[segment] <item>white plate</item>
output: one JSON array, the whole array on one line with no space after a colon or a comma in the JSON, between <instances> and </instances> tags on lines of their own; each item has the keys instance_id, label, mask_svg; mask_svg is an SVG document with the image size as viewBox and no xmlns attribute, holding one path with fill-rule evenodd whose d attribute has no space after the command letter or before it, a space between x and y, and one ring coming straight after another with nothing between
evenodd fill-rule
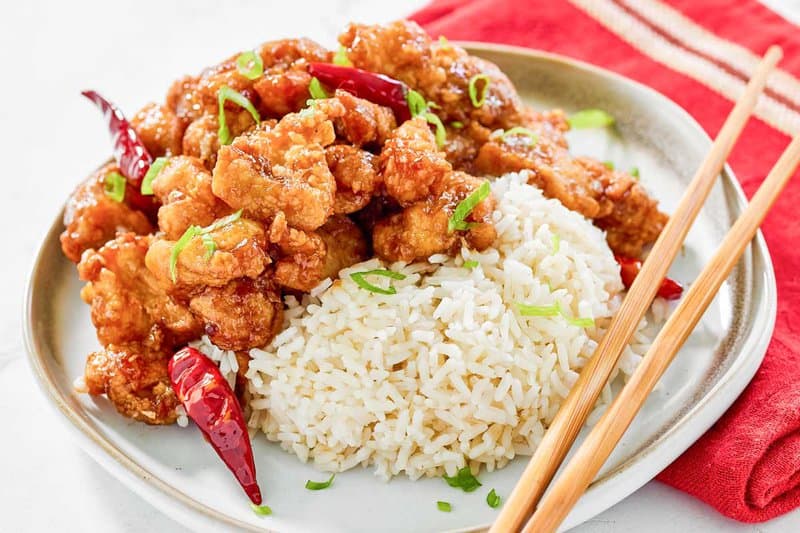
<instances>
[{"instance_id":1,"label":"white plate","mask_svg":"<svg viewBox=\"0 0 800 533\"><path fill-rule=\"evenodd\" d=\"M274 515L262 518L254 515L237 483L195 429L149 427L120 417L107 401L73 393L72 381L83 372L85 356L98 346L87 308L79 299L80 285L73 265L62 257L57 237L62 228L59 215L42 244L30 281L25 311L25 336L31 363L46 398L64 414L64 419L86 451L121 481L170 516L199 531L241 528L301 532L371 532L464 530L487 526L498 513L484 502L489 488L506 498L523 468L527 458L519 458L502 470L479 475L484 489L468 494L449 487L439 478L413 482L401 477L387 484L360 468L339 475L330 489L313 493L303 488L307 479L324 479L324 475L259 436L254 443L259 481ZM759 234L596 480L567 519L565 527L574 526L609 507L640 487L678 456L722 414L748 383L764 355L774 324L776 295L773 271L763 238ZM513 79L523 96L538 108L562 107L568 111L589 107L605 108L618 119L619 135L596 131L570 133L573 151L613 161L621 168L639 167L644 185L660 200L664 211L671 211L711 142L694 120L675 104L646 87L603 70L563 58L519 49L474 43L469 46L473 52L496 62ZM727 168L700 215L672 272L680 280L691 281L707 261L745 202L736 180ZM443 499L452 503L452 513L438 512L435 501Z\"/></svg>"}]
</instances>

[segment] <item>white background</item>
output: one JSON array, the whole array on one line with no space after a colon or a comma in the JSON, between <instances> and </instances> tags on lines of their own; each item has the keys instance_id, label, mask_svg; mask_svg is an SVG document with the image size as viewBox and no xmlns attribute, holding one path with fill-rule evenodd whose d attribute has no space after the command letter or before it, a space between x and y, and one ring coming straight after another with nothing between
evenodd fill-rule
<instances>
[{"instance_id":1,"label":"white background","mask_svg":"<svg viewBox=\"0 0 800 533\"><path fill-rule=\"evenodd\" d=\"M78 94L81 89L96 88L131 113L150 100L161 100L170 82L180 74L192 73L237 51L272 38L306 35L330 46L347 21L379 22L398 18L425 4L425 0L303 0L272 2L240 0L82 1L38 0L3 4L0 10L0 148L2 199L0 233L0 427L0 532L19 533L47 531L94 533L149 531L173 533L187 531L126 489L79 450L36 389L23 355L20 320L24 282L39 240L71 189L89 170L109 156L109 147L105 129L96 113ZM763 532L800 531L800 510L766 524L747 525L729 521L701 502L653 481L621 503L575 530L581 533L622 532ZM800 21L800 0L768 0L769 5Z\"/></svg>"}]
</instances>

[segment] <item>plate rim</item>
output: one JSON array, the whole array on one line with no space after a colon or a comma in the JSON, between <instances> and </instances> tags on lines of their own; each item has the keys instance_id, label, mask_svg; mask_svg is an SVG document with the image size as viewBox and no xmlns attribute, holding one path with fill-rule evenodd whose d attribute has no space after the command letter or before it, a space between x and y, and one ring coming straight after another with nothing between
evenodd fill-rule
<instances>
[{"instance_id":1,"label":"plate rim","mask_svg":"<svg viewBox=\"0 0 800 533\"><path fill-rule=\"evenodd\" d=\"M604 511L637 490L680 455L711 427L738 397L750 381L762 362L773 333L776 316L777 291L773 266L765 239L759 230L750 245L755 280L760 275L764 298L760 302L767 312L763 317L764 326L746 338L739 351L750 355L737 358L706 394L684 413L660 436L631 458L638 465L634 470L623 465L605 475L602 481L592 484L586 494L590 497L581 516L569 515L561 529L569 529ZM276 530L245 522L206 506L150 472L104 437L67 403L61 394L39 346L39 340L35 333L33 310L34 283L42 266L47 243L61 233L63 209L39 242L32 266L28 271L23 302L23 339L28 363L38 387L49 401L47 406L64 416L58 418L86 452L105 469L131 490L173 519L195 529L218 528L222 525L243 530L260 532ZM637 87L660 99L710 141L709 137L693 117L678 104L649 86L602 67L557 54L517 46L473 41L457 41L459 45L471 51L500 52L537 59L545 59ZM734 173L726 163L723 173L735 193L737 208L741 211L746 203L746 198ZM473 531L490 527L490 522L453 530L457 532ZM763 273L755 270L758 261L763 262ZM647 462L640 460L645 456L657 459Z\"/></svg>"}]
</instances>

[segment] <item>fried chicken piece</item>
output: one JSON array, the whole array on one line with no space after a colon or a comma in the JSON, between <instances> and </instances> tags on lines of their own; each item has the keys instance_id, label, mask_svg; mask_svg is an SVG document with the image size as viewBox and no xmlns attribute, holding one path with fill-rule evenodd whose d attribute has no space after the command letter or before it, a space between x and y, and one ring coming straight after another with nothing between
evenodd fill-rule
<instances>
[{"instance_id":1,"label":"fried chicken piece","mask_svg":"<svg viewBox=\"0 0 800 533\"><path fill-rule=\"evenodd\" d=\"M568 208L594 220L597 225L606 230L609 244L614 252L634 257L640 256L643 247L656 239L668 217L657 209L657 203L634 178L624 173L609 170L599 162L586 158L574 158L568 151L563 132L568 128L562 112L557 111L538 115L529 114L527 126L537 137L535 143L526 135L494 136L482 146L474 166L481 173L496 175L524 170L530 170L529 182L540 188L547 197L556 198Z\"/></svg>"},{"instance_id":2,"label":"fried chicken piece","mask_svg":"<svg viewBox=\"0 0 800 533\"><path fill-rule=\"evenodd\" d=\"M373 231L373 246L376 254L387 261L404 261L423 260L434 254L441 253L454 254L464 239L469 246L477 250L483 250L490 246L496 237L496 231L490 217L497 202L491 195L476 205L466 220L475 224L466 231L448 231L448 221L458 204L482 184L483 180L455 171L441 183L442 190L439 195L415 203L377 223Z\"/></svg>"},{"instance_id":3,"label":"fried chicken piece","mask_svg":"<svg viewBox=\"0 0 800 533\"><path fill-rule=\"evenodd\" d=\"M142 141L150 154L154 157L169 155L177 155L181 153L181 141L185 125L172 110L162 104L149 103L131 118L131 125Z\"/></svg>"},{"instance_id":4,"label":"fried chicken piece","mask_svg":"<svg viewBox=\"0 0 800 533\"><path fill-rule=\"evenodd\" d=\"M251 80L239 73L236 62L240 54L232 56L219 64L204 70L198 76L187 76L176 81L169 89L166 101L168 106L186 125L206 115L217 116L218 92L222 86L227 86L243 94L265 115L280 116L302 104L307 97L307 89L310 78L305 71L308 61L329 61L331 53L309 39L286 39L265 43L256 49L262 60L265 74L256 80ZM301 80L293 82L287 82L299 73ZM301 92L305 92L300 103L296 103ZM230 110L235 110L236 106L230 103Z\"/></svg>"},{"instance_id":5,"label":"fried chicken piece","mask_svg":"<svg viewBox=\"0 0 800 533\"><path fill-rule=\"evenodd\" d=\"M97 395L105 394L121 415L152 425L165 425L174 423L177 418L176 408L179 402L170 385L167 368L167 362L171 353L167 351L154 351L137 344L112 345L90 354L85 365L85 381L89 394Z\"/></svg>"},{"instance_id":6,"label":"fried chicken piece","mask_svg":"<svg viewBox=\"0 0 800 533\"><path fill-rule=\"evenodd\" d=\"M262 225L256 221L241 218L215 229L204 235L195 235L178 254L173 275L171 262L175 241L159 238L154 240L146 254L145 264L163 289L176 296L192 295L206 286L221 287L235 279L244 277L257 278L271 261L266 252L266 234ZM214 241L211 250L207 246L209 241Z\"/></svg>"},{"instance_id":7,"label":"fried chicken piece","mask_svg":"<svg viewBox=\"0 0 800 533\"><path fill-rule=\"evenodd\" d=\"M462 171L472 174L478 173L475 168L474 162L477 156L481 146L489 140L491 134L491 130L474 121L472 121L457 128L449 124L446 128L446 132L445 143L443 149L446 159L452 166L456 170Z\"/></svg>"},{"instance_id":8,"label":"fried chicken piece","mask_svg":"<svg viewBox=\"0 0 800 533\"><path fill-rule=\"evenodd\" d=\"M344 106L344 114L334 121L336 135L343 138L349 143L358 147L366 145L373 145L382 146L386 139L397 126L394 114L389 108L383 107L364 99L358 98L343 90L337 90L334 98Z\"/></svg>"},{"instance_id":9,"label":"fried chicken piece","mask_svg":"<svg viewBox=\"0 0 800 533\"><path fill-rule=\"evenodd\" d=\"M258 128L235 139L233 143L220 149L212 183L213 193L235 209L244 209L246 216L268 222L279 212L283 212L290 226L305 231L311 231L322 225L333 212L333 202L336 185L327 163L324 148L334 142L335 136L332 120L344 114L343 105L334 101L322 101L306 111L285 116L272 128Z\"/></svg>"},{"instance_id":10,"label":"fried chicken piece","mask_svg":"<svg viewBox=\"0 0 800 533\"><path fill-rule=\"evenodd\" d=\"M217 115L204 115L194 121L187 127L182 139L182 154L198 158L209 171L213 170L217 159L217 154L220 148L218 133L219 129L219 123ZM226 122L232 137L238 136L254 126L255 121L247 110L226 110ZM271 120L268 124L275 124Z\"/></svg>"},{"instance_id":11,"label":"fried chicken piece","mask_svg":"<svg viewBox=\"0 0 800 533\"><path fill-rule=\"evenodd\" d=\"M419 117L407 121L394 131L386 142L379 158L379 165L387 193L403 206L407 206L436 194L441 190L442 184L452 172L452 168L445 158L444 153L438 151L434 136L425 120Z\"/></svg>"},{"instance_id":12,"label":"fried chicken piece","mask_svg":"<svg viewBox=\"0 0 800 533\"><path fill-rule=\"evenodd\" d=\"M339 214L348 214L358 211L367 205L381 184L381 177L378 173L378 158L371 153L349 145L333 145L325 149L326 160L329 168L336 182L336 190L333 207L333 212Z\"/></svg>"},{"instance_id":13,"label":"fried chicken piece","mask_svg":"<svg viewBox=\"0 0 800 533\"><path fill-rule=\"evenodd\" d=\"M254 280L246 278L234 280L222 287L207 287L190 301L191 310L204 321L206 334L215 345L226 350L245 350L266 345L277 333L282 325L283 315L283 305L280 292L270 275L264 275Z\"/></svg>"},{"instance_id":14,"label":"fried chicken piece","mask_svg":"<svg viewBox=\"0 0 800 533\"><path fill-rule=\"evenodd\" d=\"M310 96L308 90L311 77L307 72L309 62L330 62L332 53L310 39L301 38L276 41L262 45L260 53L265 66L265 74L255 82L253 87L260 98L259 110L265 115L278 117L301 110Z\"/></svg>"},{"instance_id":15,"label":"fried chicken piece","mask_svg":"<svg viewBox=\"0 0 800 533\"><path fill-rule=\"evenodd\" d=\"M368 247L366 239L360 228L345 215L333 215L317 232L325 244L327 251L321 278L336 278L341 270L368 258Z\"/></svg>"},{"instance_id":16,"label":"fried chicken piece","mask_svg":"<svg viewBox=\"0 0 800 533\"><path fill-rule=\"evenodd\" d=\"M434 43L424 30L414 22L402 20L383 25L351 24L339 38L339 42L346 47L348 57L355 67L384 74L404 82L419 92L428 100L438 104L436 114L446 123L453 121L467 122L473 120L491 129L506 128L520 123L520 115L524 108L512 84L496 65L468 54L461 48L450 43L445 45ZM473 76L484 76L488 81L488 86L483 80L477 82L478 95L485 93L485 99L479 107L474 106L469 95L469 84Z\"/></svg>"},{"instance_id":17,"label":"fried chicken piece","mask_svg":"<svg viewBox=\"0 0 800 533\"><path fill-rule=\"evenodd\" d=\"M200 325L187 308L170 298L145 266L145 258L152 239L150 236L139 236L125 232L96 251L92 250L86 253L78 266L79 277L87 283L81 292L81 298L91 306L91 319L96 328L99 341L105 346L112 344L121 345L137 342L146 345L151 349L174 346L197 337L200 333Z\"/></svg>"},{"instance_id":18,"label":"fried chicken piece","mask_svg":"<svg viewBox=\"0 0 800 533\"><path fill-rule=\"evenodd\" d=\"M325 243L316 232L307 232L289 227L285 215L280 211L274 219L269 229L269 241L278 247L278 258L275 265L274 280L280 285L287 288L306 292L316 286L322 279L327 251Z\"/></svg>"},{"instance_id":19,"label":"fried chicken piece","mask_svg":"<svg viewBox=\"0 0 800 533\"><path fill-rule=\"evenodd\" d=\"M113 200L105 193L105 177L114 172L119 172L119 168L114 164L108 164L93 174L77 187L66 203L63 222L66 228L60 237L63 252L68 259L77 263L85 250L98 248L111 239L119 232L133 232L139 234L147 234L153 232L153 227L144 213L133 209L126 203Z\"/></svg>"},{"instance_id":20,"label":"fried chicken piece","mask_svg":"<svg viewBox=\"0 0 800 533\"><path fill-rule=\"evenodd\" d=\"M162 204L158 212L158 222L160 230L164 232L167 239L178 240L190 225L207 226L219 218L232 212L231 208L213 194L211 186L211 174L196 157L177 156L170 158L152 182L152 187L154 194Z\"/></svg>"}]
</instances>

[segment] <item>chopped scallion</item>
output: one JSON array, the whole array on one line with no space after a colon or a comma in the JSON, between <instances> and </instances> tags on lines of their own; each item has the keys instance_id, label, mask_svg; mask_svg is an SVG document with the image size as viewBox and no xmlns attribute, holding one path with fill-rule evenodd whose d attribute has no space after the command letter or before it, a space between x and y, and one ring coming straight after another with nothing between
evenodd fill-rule
<instances>
[{"instance_id":1,"label":"chopped scallion","mask_svg":"<svg viewBox=\"0 0 800 533\"><path fill-rule=\"evenodd\" d=\"M109 198L118 203L123 201L125 196L126 180L122 175L116 172L112 172L104 177L104 192Z\"/></svg>"},{"instance_id":2,"label":"chopped scallion","mask_svg":"<svg viewBox=\"0 0 800 533\"><path fill-rule=\"evenodd\" d=\"M437 501L437 507L439 511L446 512L451 512L452 507L450 503L445 501Z\"/></svg>"},{"instance_id":3,"label":"chopped scallion","mask_svg":"<svg viewBox=\"0 0 800 533\"><path fill-rule=\"evenodd\" d=\"M609 170L614 170L615 168L615 166L613 162L611 161L603 161L603 165Z\"/></svg>"},{"instance_id":4,"label":"chopped scallion","mask_svg":"<svg viewBox=\"0 0 800 533\"><path fill-rule=\"evenodd\" d=\"M325 99L329 97L327 93L320 82L317 77L312 77L309 86L309 93L313 100L321 99Z\"/></svg>"},{"instance_id":5,"label":"chopped scallion","mask_svg":"<svg viewBox=\"0 0 800 533\"><path fill-rule=\"evenodd\" d=\"M479 262L475 260L468 260L463 263L463 267L468 269L472 269L477 267L478 265L479 267Z\"/></svg>"},{"instance_id":6,"label":"chopped scallion","mask_svg":"<svg viewBox=\"0 0 800 533\"><path fill-rule=\"evenodd\" d=\"M450 126L455 129L461 129L464 127L464 123L460 121L454 121L450 123Z\"/></svg>"},{"instance_id":7,"label":"chopped scallion","mask_svg":"<svg viewBox=\"0 0 800 533\"><path fill-rule=\"evenodd\" d=\"M397 293L395 287L390 284L388 288L385 289L372 284L365 280L365 276L381 276L396 280L402 280L406 278L405 274L383 269L369 270L371 271L358 272L350 274L351 279L360 287L371 292L387 295L392 295Z\"/></svg>"},{"instance_id":8,"label":"chopped scallion","mask_svg":"<svg viewBox=\"0 0 800 533\"><path fill-rule=\"evenodd\" d=\"M152 183L169 160L167 157L158 157L151 165L146 174L141 184L140 190L143 195L153 195Z\"/></svg>"},{"instance_id":9,"label":"chopped scallion","mask_svg":"<svg viewBox=\"0 0 800 533\"><path fill-rule=\"evenodd\" d=\"M423 115L428 111L428 105L423 96L418 92L412 89L409 89L406 94L406 101L408 105L411 116L415 117Z\"/></svg>"},{"instance_id":10,"label":"chopped scallion","mask_svg":"<svg viewBox=\"0 0 800 533\"><path fill-rule=\"evenodd\" d=\"M482 485L477 478L472 474L470 468L467 466L460 469L454 477L442 476L448 485L455 488L460 488L465 492L472 492Z\"/></svg>"},{"instance_id":11,"label":"chopped scallion","mask_svg":"<svg viewBox=\"0 0 800 533\"><path fill-rule=\"evenodd\" d=\"M552 254L554 255L558 253L560 249L560 245L561 239L560 235L556 234L552 234Z\"/></svg>"},{"instance_id":12,"label":"chopped scallion","mask_svg":"<svg viewBox=\"0 0 800 533\"><path fill-rule=\"evenodd\" d=\"M528 145L530 146L534 146L538 140L538 136L534 132L527 128L517 126L510 129L506 131L502 134L502 138L504 141L510 136L525 136L529 138Z\"/></svg>"},{"instance_id":13,"label":"chopped scallion","mask_svg":"<svg viewBox=\"0 0 800 533\"><path fill-rule=\"evenodd\" d=\"M231 143L232 139L227 123L225 113L225 102L231 101L248 111L256 123L260 123L260 115L251 102L242 94L227 86L222 86L218 92L218 137L221 145L226 145Z\"/></svg>"},{"instance_id":14,"label":"chopped scallion","mask_svg":"<svg viewBox=\"0 0 800 533\"><path fill-rule=\"evenodd\" d=\"M515 303L521 316L536 317L543 317L558 316L560 309L558 305L542 306L537 306L520 303Z\"/></svg>"},{"instance_id":15,"label":"chopped scallion","mask_svg":"<svg viewBox=\"0 0 800 533\"><path fill-rule=\"evenodd\" d=\"M227 225L236 221L241 218L243 210L241 209L234 213L225 217L217 219L214 223L204 228L200 228L200 232L204 234L213 232Z\"/></svg>"},{"instance_id":16,"label":"chopped scallion","mask_svg":"<svg viewBox=\"0 0 800 533\"><path fill-rule=\"evenodd\" d=\"M640 172L638 168L639 167L633 167L629 172L630 175L635 178L638 179L640 178Z\"/></svg>"},{"instance_id":17,"label":"chopped scallion","mask_svg":"<svg viewBox=\"0 0 800 533\"><path fill-rule=\"evenodd\" d=\"M426 112L424 116L428 123L435 126L435 138L437 146L440 150L444 146L446 139L446 131L444 126L440 118L435 114L430 112Z\"/></svg>"},{"instance_id":18,"label":"chopped scallion","mask_svg":"<svg viewBox=\"0 0 800 533\"><path fill-rule=\"evenodd\" d=\"M207 261L211 258L214 252L217 248L216 244L211 235L207 233L201 234L201 239L203 244L206 249L206 253L203 258Z\"/></svg>"},{"instance_id":19,"label":"chopped scallion","mask_svg":"<svg viewBox=\"0 0 800 533\"><path fill-rule=\"evenodd\" d=\"M453 214L448 221L448 232L451 233L457 230L461 231L469 229L471 226L466 220L467 216L473 211L476 206L490 195L491 191L490 185L488 181L484 181L479 187L457 205Z\"/></svg>"},{"instance_id":20,"label":"chopped scallion","mask_svg":"<svg viewBox=\"0 0 800 533\"><path fill-rule=\"evenodd\" d=\"M347 49L342 45L340 45L333 59L333 63L337 65L344 66L352 66L352 62L349 59L347 55Z\"/></svg>"},{"instance_id":21,"label":"chopped scallion","mask_svg":"<svg viewBox=\"0 0 800 533\"><path fill-rule=\"evenodd\" d=\"M448 39L444 36L440 35L438 39L439 46L443 49L449 49L450 47Z\"/></svg>"},{"instance_id":22,"label":"chopped scallion","mask_svg":"<svg viewBox=\"0 0 800 533\"><path fill-rule=\"evenodd\" d=\"M318 482L310 480L307 480L306 485L305 483L305 488L309 490L322 490L330 487L334 479L335 474L331 474L330 478L327 480L322 482Z\"/></svg>"},{"instance_id":23,"label":"chopped scallion","mask_svg":"<svg viewBox=\"0 0 800 533\"><path fill-rule=\"evenodd\" d=\"M263 61L260 55L253 50L244 52L238 56L236 62L238 71L241 75L250 80L255 80L263 75Z\"/></svg>"},{"instance_id":24,"label":"chopped scallion","mask_svg":"<svg viewBox=\"0 0 800 533\"><path fill-rule=\"evenodd\" d=\"M491 80L487 74L477 74L470 78L468 86L468 93L473 107L480 108L485 103L486 97ZM478 81L483 81L482 87L479 90L478 85Z\"/></svg>"},{"instance_id":25,"label":"chopped scallion","mask_svg":"<svg viewBox=\"0 0 800 533\"><path fill-rule=\"evenodd\" d=\"M571 128L576 129L580 129L599 128L611 126L615 123L614 117L605 111L598 109L586 109L577 112L568 118L568 122Z\"/></svg>"},{"instance_id":26,"label":"chopped scallion","mask_svg":"<svg viewBox=\"0 0 800 533\"><path fill-rule=\"evenodd\" d=\"M171 250L169 267L171 280L172 279L173 283L177 283L177 263L179 255L185 247L189 244L192 239L202 231L199 226L192 225L188 228L175 244Z\"/></svg>"},{"instance_id":27,"label":"chopped scallion","mask_svg":"<svg viewBox=\"0 0 800 533\"><path fill-rule=\"evenodd\" d=\"M583 328L592 327L596 324L595 323L594 319L590 318L571 317L565 313L559 302L556 302L556 307L560 315L564 318L567 323L574 326Z\"/></svg>"},{"instance_id":28,"label":"chopped scallion","mask_svg":"<svg viewBox=\"0 0 800 533\"><path fill-rule=\"evenodd\" d=\"M488 494L486 498L487 505L492 508L496 508L500 505L501 499L499 495L497 495L495 489L492 489Z\"/></svg>"},{"instance_id":29,"label":"chopped scallion","mask_svg":"<svg viewBox=\"0 0 800 533\"><path fill-rule=\"evenodd\" d=\"M266 505L257 505L251 502L250 506L254 513L260 516L267 516L272 514L272 511L270 507Z\"/></svg>"}]
</instances>

